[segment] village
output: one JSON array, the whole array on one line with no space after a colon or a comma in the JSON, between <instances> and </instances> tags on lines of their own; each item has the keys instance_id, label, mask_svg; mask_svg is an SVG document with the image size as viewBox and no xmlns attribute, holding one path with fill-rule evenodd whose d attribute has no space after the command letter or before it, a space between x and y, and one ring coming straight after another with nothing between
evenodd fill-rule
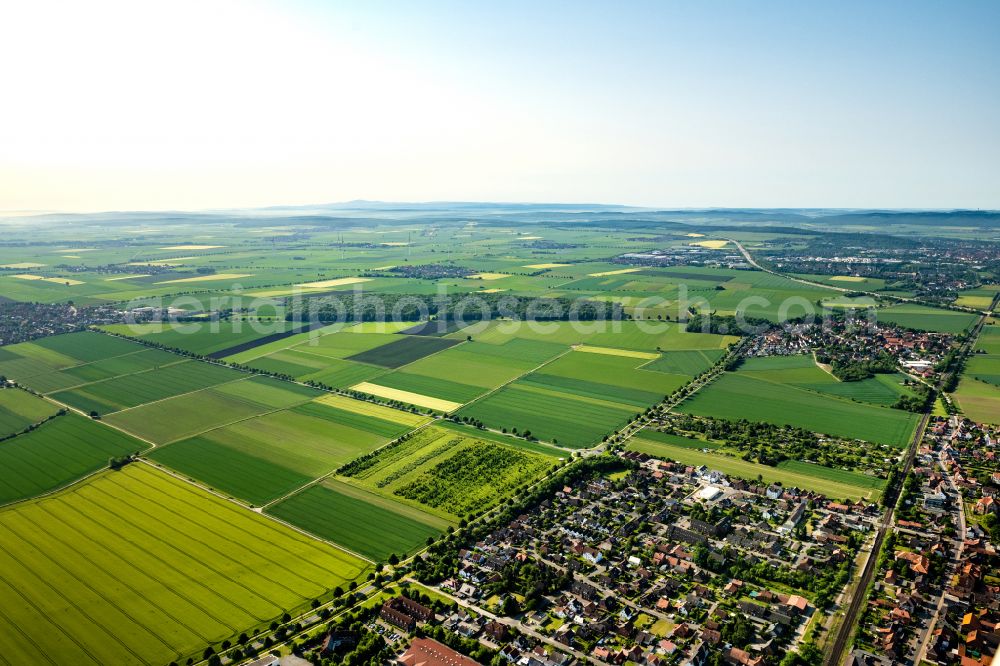
<instances>
[{"instance_id":1,"label":"village","mask_svg":"<svg viewBox=\"0 0 1000 666\"><path fill-rule=\"evenodd\" d=\"M816 642L831 629L835 610L844 603L855 563L869 552L883 512L877 504L833 500L794 488L736 478L708 468L665 461L634 451L619 451L624 471L588 477L559 487L535 505L469 543L457 543L445 573L429 578L402 566L394 574L401 591L362 612L354 627L380 636L384 656L403 666L505 666L568 666L586 663L653 666L756 665L819 663L824 658ZM996 454L998 430L955 416L933 418L903 486L891 529L877 556L877 574L847 664L873 666L907 663L989 665L1000 643L1000 581L996 580L1000 466ZM339 628L325 635L312 663L338 663L338 656L358 649L359 635Z\"/></svg>"},{"instance_id":2,"label":"village","mask_svg":"<svg viewBox=\"0 0 1000 666\"><path fill-rule=\"evenodd\" d=\"M848 381L864 377L857 374L859 369L864 376L874 372L890 373L898 370L920 380L931 381L937 377L940 363L952 347L953 335L915 331L868 318L865 309L848 315L839 314L817 322L793 324L777 327L754 339L746 356L771 356L805 354L814 354L817 362L828 367L839 378Z\"/></svg>"},{"instance_id":3,"label":"village","mask_svg":"<svg viewBox=\"0 0 1000 666\"><path fill-rule=\"evenodd\" d=\"M892 531L883 546L878 574L862 620L854 656L865 664L918 663L955 664L971 666L991 664L1000 644L1000 582L995 573L1000 562L996 548L1000 510L997 499L1000 494L1000 465L997 458L997 430L956 416L934 419L927 429L911 475L905 479Z\"/></svg>"},{"instance_id":4,"label":"village","mask_svg":"<svg viewBox=\"0 0 1000 666\"><path fill-rule=\"evenodd\" d=\"M822 612L838 598L848 578L851 564L872 533L880 511L876 504L832 502L814 493L731 478L717 471L658 460L634 451L619 454L632 470L561 487L537 506L454 553L455 570L438 582L423 581L431 593L452 603L437 606L442 613L400 597L384 602L377 621L419 637L444 634L480 643L500 662L528 666L562 666L594 660L610 664L725 664L755 666L778 663L790 652L815 653L814 641L827 617ZM409 665L415 649L447 654L448 646L414 642L398 662ZM425 654L416 661L436 663Z\"/></svg>"}]
</instances>

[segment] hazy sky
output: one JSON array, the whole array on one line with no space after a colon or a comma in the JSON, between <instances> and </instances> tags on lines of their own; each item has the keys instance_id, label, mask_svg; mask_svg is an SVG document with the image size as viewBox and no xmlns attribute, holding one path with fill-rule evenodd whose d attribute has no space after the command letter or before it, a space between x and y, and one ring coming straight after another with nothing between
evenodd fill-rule
<instances>
[{"instance_id":1,"label":"hazy sky","mask_svg":"<svg viewBox=\"0 0 1000 666\"><path fill-rule=\"evenodd\" d=\"M0 210L186 209L328 202L353 199L601 202L658 206L1000 207L1000 2L608 2L311 2L87 0L0 0Z\"/></svg>"}]
</instances>

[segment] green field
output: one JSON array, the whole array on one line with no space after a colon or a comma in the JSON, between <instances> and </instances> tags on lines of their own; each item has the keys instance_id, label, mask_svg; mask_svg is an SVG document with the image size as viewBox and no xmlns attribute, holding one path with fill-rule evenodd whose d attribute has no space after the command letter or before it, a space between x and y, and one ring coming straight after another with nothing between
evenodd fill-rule
<instances>
[{"instance_id":1,"label":"green field","mask_svg":"<svg viewBox=\"0 0 1000 666\"><path fill-rule=\"evenodd\" d=\"M738 372L725 374L681 404L677 410L691 414L732 420L747 419L799 427L826 434L904 447L908 444L919 419L918 415L904 411L860 403L825 395L806 389L745 376Z\"/></svg>"},{"instance_id":2,"label":"green field","mask_svg":"<svg viewBox=\"0 0 1000 666\"><path fill-rule=\"evenodd\" d=\"M700 439L656 431L651 429L646 429L642 431L641 437L644 440L663 443L678 447L693 449L717 449L723 446L722 443L706 439Z\"/></svg>"},{"instance_id":3,"label":"green field","mask_svg":"<svg viewBox=\"0 0 1000 666\"><path fill-rule=\"evenodd\" d=\"M966 330L976 321L977 316L971 313L933 308L925 306L906 303L878 309L878 320L893 323L907 328L937 332L956 334Z\"/></svg>"},{"instance_id":4,"label":"green field","mask_svg":"<svg viewBox=\"0 0 1000 666\"><path fill-rule=\"evenodd\" d=\"M19 432L30 426L41 422L59 411L59 407L27 392L13 388L0 388L0 438Z\"/></svg>"},{"instance_id":5,"label":"green field","mask_svg":"<svg viewBox=\"0 0 1000 666\"><path fill-rule=\"evenodd\" d=\"M595 322L496 322L477 324L448 336L463 339L472 334L473 340L496 344L515 339L531 340L562 345L587 344L606 347L645 351L668 350L723 349L737 339L732 337L702 333L687 333L682 325L672 322L599 321Z\"/></svg>"},{"instance_id":6,"label":"green field","mask_svg":"<svg viewBox=\"0 0 1000 666\"><path fill-rule=\"evenodd\" d=\"M406 431L406 426L346 411L318 402L309 402L288 409L249 419L158 448L151 452L150 458L226 493L259 505L283 496L314 479L333 471L343 463L374 449Z\"/></svg>"},{"instance_id":7,"label":"green field","mask_svg":"<svg viewBox=\"0 0 1000 666\"><path fill-rule=\"evenodd\" d=\"M213 354L266 336L291 330L295 325L282 320L272 321L260 321L236 319L229 321L186 322L171 324L156 323L128 325L111 325L102 328L111 332L140 339L145 341L202 355Z\"/></svg>"},{"instance_id":8,"label":"green field","mask_svg":"<svg viewBox=\"0 0 1000 666\"><path fill-rule=\"evenodd\" d=\"M787 356L754 357L745 360L737 372L738 375L810 390L834 396L885 406L893 405L901 395L915 395L914 391L901 383L907 378L900 373L881 374L859 381L844 382L822 369L815 363L812 355L791 355Z\"/></svg>"},{"instance_id":9,"label":"green field","mask_svg":"<svg viewBox=\"0 0 1000 666\"><path fill-rule=\"evenodd\" d=\"M456 415L482 420L488 427L514 429L521 433L529 431L538 439L570 447L586 447L598 442L606 433L624 425L634 417L639 410L628 404L594 398L586 398L534 385L524 381L518 381L458 411Z\"/></svg>"},{"instance_id":10,"label":"green field","mask_svg":"<svg viewBox=\"0 0 1000 666\"><path fill-rule=\"evenodd\" d=\"M725 350L701 350L671 351L663 353L659 359L650 362L641 367L645 370L655 370L659 372L692 376L699 374L712 366L725 354Z\"/></svg>"},{"instance_id":11,"label":"green field","mask_svg":"<svg viewBox=\"0 0 1000 666\"><path fill-rule=\"evenodd\" d=\"M62 487L83 476L107 466L111 458L136 453L148 446L118 431L104 427L84 417L70 413L50 420L30 432L0 442L0 505L27 498Z\"/></svg>"},{"instance_id":12,"label":"green field","mask_svg":"<svg viewBox=\"0 0 1000 666\"><path fill-rule=\"evenodd\" d=\"M201 654L204 647L267 623L365 572L365 562L139 464L133 464L118 472L109 472L53 497L0 511L0 647L7 663L162 664Z\"/></svg>"},{"instance_id":13,"label":"green field","mask_svg":"<svg viewBox=\"0 0 1000 666\"><path fill-rule=\"evenodd\" d=\"M84 364L145 350L140 344L93 332L81 332L50 337L0 348L0 375L22 382L36 376Z\"/></svg>"},{"instance_id":14,"label":"green field","mask_svg":"<svg viewBox=\"0 0 1000 666\"><path fill-rule=\"evenodd\" d=\"M990 319L987 324L983 326L976 344L974 353L970 355L966 363L964 375L995 386L1000 386L1000 328Z\"/></svg>"},{"instance_id":15,"label":"green field","mask_svg":"<svg viewBox=\"0 0 1000 666\"><path fill-rule=\"evenodd\" d=\"M994 424L1000 424L1000 387L992 384L977 380L966 375L960 381L958 388L953 395L964 414L975 421Z\"/></svg>"},{"instance_id":16,"label":"green field","mask_svg":"<svg viewBox=\"0 0 1000 666\"><path fill-rule=\"evenodd\" d=\"M435 337L406 335L408 336L393 336L395 339L387 344L349 356L347 360L390 368L396 368L406 365L424 357L446 349L456 344L458 341Z\"/></svg>"},{"instance_id":17,"label":"green field","mask_svg":"<svg viewBox=\"0 0 1000 666\"><path fill-rule=\"evenodd\" d=\"M247 362L247 366L259 370L287 375L301 381L315 381L337 388L342 388L377 377L387 372L386 368L323 356L295 349L290 349L273 353Z\"/></svg>"},{"instance_id":18,"label":"green field","mask_svg":"<svg viewBox=\"0 0 1000 666\"><path fill-rule=\"evenodd\" d=\"M199 361L187 361L169 365L159 368L99 381L64 391L53 393L51 398L87 413L94 411L102 415L214 386L247 377L243 372Z\"/></svg>"},{"instance_id":19,"label":"green field","mask_svg":"<svg viewBox=\"0 0 1000 666\"><path fill-rule=\"evenodd\" d=\"M123 410L107 416L105 420L142 438L161 444L196 435L205 431L306 402L323 394L318 390L265 377L251 376L245 379Z\"/></svg>"},{"instance_id":20,"label":"green field","mask_svg":"<svg viewBox=\"0 0 1000 666\"><path fill-rule=\"evenodd\" d=\"M533 340L511 339L502 344L466 342L418 360L397 371L382 375L372 380L375 384L457 403L466 403L489 391L513 380L551 359L567 351L566 346Z\"/></svg>"},{"instance_id":21,"label":"green field","mask_svg":"<svg viewBox=\"0 0 1000 666\"><path fill-rule=\"evenodd\" d=\"M73 366L65 369L48 372L21 379L20 383L36 391L47 394L79 386L90 383L163 367L173 364L186 362L185 358L160 350L140 347L134 351L118 356Z\"/></svg>"},{"instance_id":22,"label":"green field","mask_svg":"<svg viewBox=\"0 0 1000 666\"><path fill-rule=\"evenodd\" d=\"M556 462L556 456L507 445L486 437L480 438L454 430L429 426L394 446L383 449L377 456L347 469L343 481L360 486L370 491L455 522L467 514L494 506L518 486L533 480L546 471Z\"/></svg>"},{"instance_id":23,"label":"green field","mask_svg":"<svg viewBox=\"0 0 1000 666\"><path fill-rule=\"evenodd\" d=\"M585 447L600 441L603 436L627 423L638 413L655 404L691 379L689 375L671 374L648 369L649 359L609 354L573 351L561 356L499 390L459 410L458 416L474 418L493 428L517 429L521 433L529 430L536 438L570 447Z\"/></svg>"},{"instance_id":24,"label":"green field","mask_svg":"<svg viewBox=\"0 0 1000 666\"><path fill-rule=\"evenodd\" d=\"M660 438L656 440L646 438L646 430L630 440L627 449L638 451L652 456L696 466L702 466L751 481L761 478L766 483L779 483L821 493L832 499L875 499L879 494L878 490L883 484L880 480L858 473L830 469L806 463L791 463L776 468L747 461L732 456L702 451L696 448L668 443Z\"/></svg>"},{"instance_id":25,"label":"green field","mask_svg":"<svg viewBox=\"0 0 1000 666\"><path fill-rule=\"evenodd\" d=\"M390 554L404 555L422 547L428 537L435 537L447 526L446 522L434 516L359 488L331 479L310 487L267 509L268 513L373 560L385 561Z\"/></svg>"}]
</instances>

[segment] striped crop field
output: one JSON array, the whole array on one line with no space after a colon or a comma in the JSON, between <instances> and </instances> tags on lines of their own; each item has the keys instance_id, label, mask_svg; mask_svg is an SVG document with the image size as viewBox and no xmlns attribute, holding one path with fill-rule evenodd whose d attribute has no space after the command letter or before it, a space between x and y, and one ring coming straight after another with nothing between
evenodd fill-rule
<instances>
[{"instance_id":1,"label":"striped crop field","mask_svg":"<svg viewBox=\"0 0 1000 666\"><path fill-rule=\"evenodd\" d=\"M159 664L199 657L204 647L268 624L286 611L304 611L313 599L366 573L368 565L362 560L211 495L140 463L116 472L108 472L59 495L0 511L0 654L6 663Z\"/></svg>"}]
</instances>

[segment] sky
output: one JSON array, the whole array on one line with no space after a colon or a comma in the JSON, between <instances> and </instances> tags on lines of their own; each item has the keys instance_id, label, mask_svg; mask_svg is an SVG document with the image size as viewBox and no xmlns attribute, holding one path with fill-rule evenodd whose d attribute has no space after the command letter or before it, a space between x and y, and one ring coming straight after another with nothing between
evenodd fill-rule
<instances>
[{"instance_id":1,"label":"sky","mask_svg":"<svg viewBox=\"0 0 1000 666\"><path fill-rule=\"evenodd\" d=\"M593 202L658 207L779 207L1000 208L1000 2L703 1L695 2L365 2L229 0L31 0L0 1L0 211L184 210L306 204L352 200Z\"/></svg>"}]
</instances>

